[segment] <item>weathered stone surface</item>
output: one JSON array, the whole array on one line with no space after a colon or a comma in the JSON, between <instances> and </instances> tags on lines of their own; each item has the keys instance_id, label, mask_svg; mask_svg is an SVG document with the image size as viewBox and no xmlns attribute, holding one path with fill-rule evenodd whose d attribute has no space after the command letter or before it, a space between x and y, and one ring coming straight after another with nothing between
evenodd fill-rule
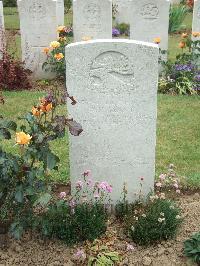
<instances>
[{"instance_id":1,"label":"weathered stone surface","mask_svg":"<svg viewBox=\"0 0 200 266\"><path fill-rule=\"evenodd\" d=\"M114 3L117 7L117 11L118 11L116 15L116 22L119 23L125 23L129 24L130 22L129 16L130 14L131 2L134 0L113 0L113 5Z\"/></svg>"},{"instance_id":2,"label":"weathered stone surface","mask_svg":"<svg viewBox=\"0 0 200 266\"><path fill-rule=\"evenodd\" d=\"M192 31L195 32L200 32L200 0L194 0L194 3L193 18ZM193 37L194 40L200 39L200 36L199 38L195 38Z\"/></svg>"},{"instance_id":3,"label":"weathered stone surface","mask_svg":"<svg viewBox=\"0 0 200 266\"><path fill-rule=\"evenodd\" d=\"M57 0L57 24L60 25L64 25L64 0Z\"/></svg>"},{"instance_id":4,"label":"weathered stone surface","mask_svg":"<svg viewBox=\"0 0 200 266\"><path fill-rule=\"evenodd\" d=\"M112 38L112 0L73 0L73 23L74 41L82 41L84 37L89 37L92 39L107 39Z\"/></svg>"},{"instance_id":5,"label":"weathered stone surface","mask_svg":"<svg viewBox=\"0 0 200 266\"><path fill-rule=\"evenodd\" d=\"M169 16L169 10L170 4L169 0L142 0L140 1L134 1L131 3L130 28L130 38L136 40L148 42L153 42L154 38L160 37L161 39L160 47L163 51L168 49L168 38Z\"/></svg>"},{"instance_id":6,"label":"weathered stone surface","mask_svg":"<svg viewBox=\"0 0 200 266\"><path fill-rule=\"evenodd\" d=\"M66 81L69 94L74 96L78 103L74 106L68 105L69 114L82 124L84 131L79 137L70 137L71 182L73 186L84 170L91 169L95 180L104 181L106 180L112 184L113 188L112 198L115 202L120 199L124 183L127 183L128 193L128 200L133 201L138 197L138 193L140 189L140 177L144 176L145 180L142 193L147 194L153 189L154 181L155 154L156 136L157 90L158 68L158 45L128 40L96 40L71 44L66 47Z\"/></svg>"},{"instance_id":7,"label":"weathered stone surface","mask_svg":"<svg viewBox=\"0 0 200 266\"><path fill-rule=\"evenodd\" d=\"M3 8L3 4L1 0L0 3L0 58L1 58L3 50L4 50L5 46L5 34L4 21Z\"/></svg>"},{"instance_id":8,"label":"weathered stone surface","mask_svg":"<svg viewBox=\"0 0 200 266\"><path fill-rule=\"evenodd\" d=\"M20 18L21 43L22 49L22 59L25 63L26 68L30 69L36 79L40 79L50 77L50 74L41 69L44 62L46 57L43 52L43 48L48 47L49 43L57 39L57 32L56 32L58 24L57 13L57 1L53 0L18 0L18 7Z\"/></svg>"}]
</instances>

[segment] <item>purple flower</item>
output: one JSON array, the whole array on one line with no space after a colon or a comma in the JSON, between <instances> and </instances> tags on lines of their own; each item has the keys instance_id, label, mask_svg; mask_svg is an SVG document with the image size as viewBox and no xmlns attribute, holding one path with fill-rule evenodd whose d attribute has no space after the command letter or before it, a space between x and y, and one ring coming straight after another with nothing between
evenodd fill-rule
<instances>
[{"instance_id":1,"label":"purple flower","mask_svg":"<svg viewBox=\"0 0 200 266\"><path fill-rule=\"evenodd\" d=\"M104 181L99 184L99 188L107 192L107 193L111 193L112 191L112 186L107 183L109 182Z\"/></svg>"},{"instance_id":2,"label":"purple flower","mask_svg":"<svg viewBox=\"0 0 200 266\"><path fill-rule=\"evenodd\" d=\"M133 245L129 244L127 244L127 251L133 251L135 248L134 249Z\"/></svg>"},{"instance_id":3,"label":"purple flower","mask_svg":"<svg viewBox=\"0 0 200 266\"><path fill-rule=\"evenodd\" d=\"M190 64L177 64L174 66L176 71L183 71L190 72L196 67L194 65Z\"/></svg>"},{"instance_id":4,"label":"purple flower","mask_svg":"<svg viewBox=\"0 0 200 266\"><path fill-rule=\"evenodd\" d=\"M66 192L62 192L59 194L59 198L64 199L66 196Z\"/></svg>"},{"instance_id":5,"label":"purple flower","mask_svg":"<svg viewBox=\"0 0 200 266\"><path fill-rule=\"evenodd\" d=\"M200 87L194 87L193 89L197 91L200 91Z\"/></svg>"},{"instance_id":6,"label":"purple flower","mask_svg":"<svg viewBox=\"0 0 200 266\"><path fill-rule=\"evenodd\" d=\"M91 170L87 170L85 171L84 171L83 175L84 177L88 177L91 173Z\"/></svg>"},{"instance_id":7,"label":"purple flower","mask_svg":"<svg viewBox=\"0 0 200 266\"><path fill-rule=\"evenodd\" d=\"M90 177L87 181L87 185L91 188L92 187L94 183L92 179Z\"/></svg>"},{"instance_id":8,"label":"purple flower","mask_svg":"<svg viewBox=\"0 0 200 266\"><path fill-rule=\"evenodd\" d=\"M118 29L114 28L112 30L112 36L114 37L118 37L120 35L120 31Z\"/></svg>"},{"instance_id":9,"label":"purple flower","mask_svg":"<svg viewBox=\"0 0 200 266\"><path fill-rule=\"evenodd\" d=\"M78 249L76 253L74 255L76 259L86 259L86 255L84 251L79 249Z\"/></svg>"},{"instance_id":10,"label":"purple flower","mask_svg":"<svg viewBox=\"0 0 200 266\"><path fill-rule=\"evenodd\" d=\"M76 202L72 199L69 203L69 205L72 209L76 206Z\"/></svg>"},{"instance_id":11,"label":"purple flower","mask_svg":"<svg viewBox=\"0 0 200 266\"><path fill-rule=\"evenodd\" d=\"M198 81L200 81L200 74L199 74L195 76L195 80Z\"/></svg>"}]
</instances>

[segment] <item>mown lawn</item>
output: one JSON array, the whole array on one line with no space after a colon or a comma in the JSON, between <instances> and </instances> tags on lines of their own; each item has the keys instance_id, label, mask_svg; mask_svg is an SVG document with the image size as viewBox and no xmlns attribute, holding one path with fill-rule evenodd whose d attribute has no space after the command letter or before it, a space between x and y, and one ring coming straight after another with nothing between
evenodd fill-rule
<instances>
[{"instance_id":1,"label":"mown lawn","mask_svg":"<svg viewBox=\"0 0 200 266\"><path fill-rule=\"evenodd\" d=\"M200 184L200 125L199 121L200 113L200 97L175 96L159 95L158 98L158 111L157 134L156 166L156 174L157 176L164 171L166 171L168 164L173 163L177 168L177 172L182 175L189 177L192 184L196 185ZM37 102L38 98L45 94L42 92L32 92L24 91L22 92L6 92L4 93L6 101L5 105L0 107L0 114L8 118L16 120L25 113L31 110L32 105ZM67 136L65 139L53 142L52 148L61 159L59 170L59 173L54 173L53 178L58 181L63 181L69 179L68 140L67 142ZM7 150L17 152L17 146L14 146L14 138L10 141L5 141L4 145ZM63 108L60 112L64 113L67 111Z\"/></svg>"}]
</instances>

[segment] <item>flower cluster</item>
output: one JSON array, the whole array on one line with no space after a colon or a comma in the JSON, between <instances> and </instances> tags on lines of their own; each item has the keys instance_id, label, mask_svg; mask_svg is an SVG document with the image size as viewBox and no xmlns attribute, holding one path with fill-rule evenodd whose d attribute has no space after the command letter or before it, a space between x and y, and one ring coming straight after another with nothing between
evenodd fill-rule
<instances>
[{"instance_id":1,"label":"flower cluster","mask_svg":"<svg viewBox=\"0 0 200 266\"><path fill-rule=\"evenodd\" d=\"M117 28L113 28L112 31L112 36L115 37L119 37L120 33L120 32Z\"/></svg>"}]
</instances>

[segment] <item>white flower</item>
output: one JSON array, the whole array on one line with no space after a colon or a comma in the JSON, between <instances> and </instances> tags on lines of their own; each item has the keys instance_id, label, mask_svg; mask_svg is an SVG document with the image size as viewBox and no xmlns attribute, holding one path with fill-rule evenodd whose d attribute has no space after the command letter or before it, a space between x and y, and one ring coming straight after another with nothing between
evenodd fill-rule
<instances>
[{"instance_id":1,"label":"white flower","mask_svg":"<svg viewBox=\"0 0 200 266\"><path fill-rule=\"evenodd\" d=\"M174 209L176 208L172 205L168 208L173 209Z\"/></svg>"},{"instance_id":2,"label":"white flower","mask_svg":"<svg viewBox=\"0 0 200 266\"><path fill-rule=\"evenodd\" d=\"M161 193L160 195L160 199L165 199L165 193Z\"/></svg>"},{"instance_id":3,"label":"white flower","mask_svg":"<svg viewBox=\"0 0 200 266\"><path fill-rule=\"evenodd\" d=\"M176 219L181 219L181 217L182 216L178 215L177 214Z\"/></svg>"},{"instance_id":4,"label":"white flower","mask_svg":"<svg viewBox=\"0 0 200 266\"><path fill-rule=\"evenodd\" d=\"M146 214L142 214L142 217L146 218Z\"/></svg>"},{"instance_id":5,"label":"white flower","mask_svg":"<svg viewBox=\"0 0 200 266\"><path fill-rule=\"evenodd\" d=\"M161 222L165 221L165 218L158 218L158 222L163 223Z\"/></svg>"},{"instance_id":6,"label":"white flower","mask_svg":"<svg viewBox=\"0 0 200 266\"><path fill-rule=\"evenodd\" d=\"M135 227L133 226L131 226L132 233L133 232L135 231Z\"/></svg>"},{"instance_id":7,"label":"white flower","mask_svg":"<svg viewBox=\"0 0 200 266\"><path fill-rule=\"evenodd\" d=\"M138 217L135 217L135 220L138 221Z\"/></svg>"},{"instance_id":8,"label":"white flower","mask_svg":"<svg viewBox=\"0 0 200 266\"><path fill-rule=\"evenodd\" d=\"M160 216L164 216L165 215L162 211L160 214Z\"/></svg>"}]
</instances>

